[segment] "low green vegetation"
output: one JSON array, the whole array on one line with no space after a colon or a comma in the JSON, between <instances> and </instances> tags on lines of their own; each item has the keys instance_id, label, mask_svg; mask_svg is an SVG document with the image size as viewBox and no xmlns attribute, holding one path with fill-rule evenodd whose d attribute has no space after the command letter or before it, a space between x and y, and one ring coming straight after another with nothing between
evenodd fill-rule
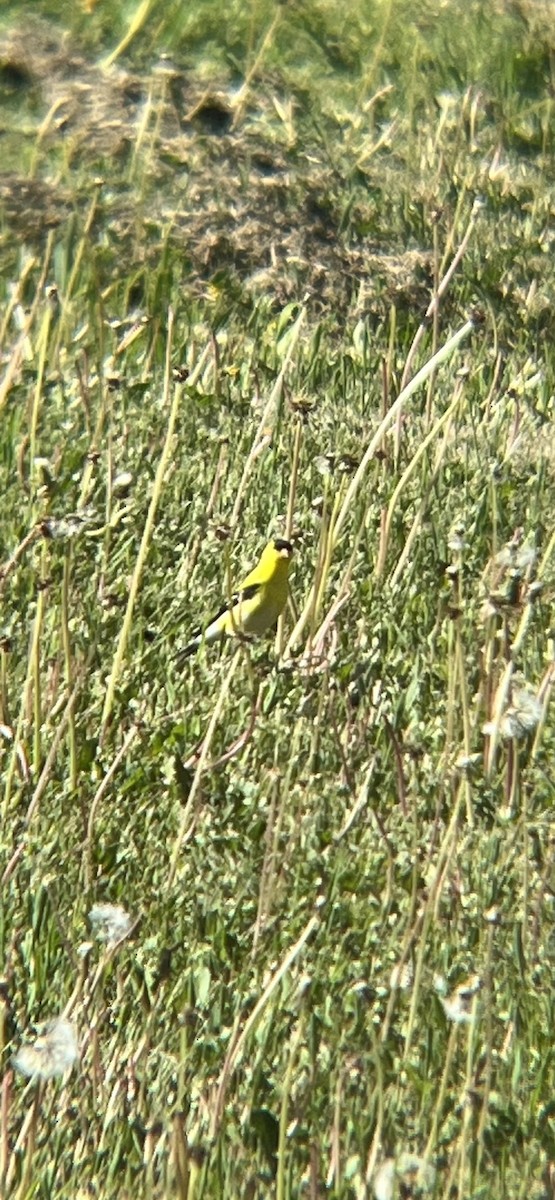
<instances>
[{"instance_id":1,"label":"low green vegetation","mask_svg":"<svg viewBox=\"0 0 555 1200\"><path fill-rule=\"evenodd\" d=\"M552 1197L555 1148L552 1063L555 853L552 830L555 528L552 4L487 2L228 3L46 3L3 11L0 44L1 135L0 674L2 1053L0 1193L18 1200L135 1197L219 1200L433 1196L466 1200ZM178 652L277 534L295 543L290 606L274 638L207 648L178 667Z\"/></svg>"}]
</instances>

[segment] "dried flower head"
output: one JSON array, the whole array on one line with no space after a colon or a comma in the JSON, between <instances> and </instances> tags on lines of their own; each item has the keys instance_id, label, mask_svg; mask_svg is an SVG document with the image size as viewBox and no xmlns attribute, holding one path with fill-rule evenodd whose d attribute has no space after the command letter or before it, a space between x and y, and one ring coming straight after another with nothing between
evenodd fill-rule
<instances>
[{"instance_id":1,"label":"dried flower head","mask_svg":"<svg viewBox=\"0 0 555 1200\"><path fill-rule=\"evenodd\" d=\"M377 1200L391 1200L394 1194L395 1180L395 1161L392 1157L383 1161L378 1168L374 1176L373 1185L374 1195Z\"/></svg>"},{"instance_id":2,"label":"dried flower head","mask_svg":"<svg viewBox=\"0 0 555 1200\"><path fill-rule=\"evenodd\" d=\"M465 522L459 519L452 526L448 535L448 547L454 552L461 553L466 549L468 544L465 539Z\"/></svg>"},{"instance_id":3,"label":"dried flower head","mask_svg":"<svg viewBox=\"0 0 555 1200\"><path fill-rule=\"evenodd\" d=\"M391 990L409 991L412 985L414 976L414 969L412 961L408 960L402 964L397 964L392 968L390 976L389 985Z\"/></svg>"},{"instance_id":4,"label":"dried flower head","mask_svg":"<svg viewBox=\"0 0 555 1200\"><path fill-rule=\"evenodd\" d=\"M513 687L511 702L505 710L499 722L499 729L502 737L506 739L521 739L534 730L540 722L543 710L542 705L536 694L525 682L522 686ZM490 721L484 725L483 732L491 736L495 731L495 723Z\"/></svg>"},{"instance_id":5,"label":"dried flower head","mask_svg":"<svg viewBox=\"0 0 555 1200\"><path fill-rule=\"evenodd\" d=\"M461 753L454 763L454 769L462 773L469 773L482 761L482 755L478 753L469 754Z\"/></svg>"},{"instance_id":6,"label":"dried flower head","mask_svg":"<svg viewBox=\"0 0 555 1200\"><path fill-rule=\"evenodd\" d=\"M40 525L40 530L44 538L52 540L59 540L61 541L73 539L80 535L90 522L90 518L88 515L74 514L67 514L65 517L59 518L50 517L43 519Z\"/></svg>"},{"instance_id":7,"label":"dried flower head","mask_svg":"<svg viewBox=\"0 0 555 1200\"><path fill-rule=\"evenodd\" d=\"M434 1190L436 1178L435 1168L421 1156L407 1152L403 1152L396 1158L388 1158L383 1161L376 1172L373 1182L374 1197L378 1200L391 1200L397 1193L395 1185L397 1179L403 1189L401 1194L410 1189L410 1195L416 1189L420 1195Z\"/></svg>"},{"instance_id":8,"label":"dried flower head","mask_svg":"<svg viewBox=\"0 0 555 1200\"><path fill-rule=\"evenodd\" d=\"M112 492L115 497L127 497L133 483L133 475L128 471L122 471L115 476L112 485Z\"/></svg>"},{"instance_id":9,"label":"dried flower head","mask_svg":"<svg viewBox=\"0 0 555 1200\"><path fill-rule=\"evenodd\" d=\"M43 1027L44 1031L36 1039L33 1043L24 1044L12 1060L14 1067L22 1074L29 1078L33 1077L48 1079L61 1076L71 1069L78 1057L79 1051L75 1027L66 1017L59 1017L50 1021Z\"/></svg>"},{"instance_id":10,"label":"dried flower head","mask_svg":"<svg viewBox=\"0 0 555 1200\"><path fill-rule=\"evenodd\" d=\"M444 976L440 973L435 973L433 979L433 986L436 993L440 998L446 996L447 992L447 982Z\"/></svg>"},{"instance_id":11,"label":"dried flower head","mask_svg":"<svg viewBox=\"0 0 555 1200\"><path fill-rule=\"evenodd\" d=\"M97 938L111 948L127 936L132 928L133 922L131 916L120 906L107 903L94 905L88 915L94 931Z\"/></svg>"},{"instance_id":12,"label":"dried flower head","mask_svg":"<svg viewBox=\"0 0 555 1200\"><path fill-rule=\"evenodd\" d=\"M522 573L534 564L537 554L535 545L530 541L526 541L522 543L515 537L503 546L496 556L495 563L499 566L505 568L512 568L517 570Z\"/></svg>"},{"instance_id":13,"label":"dried flower head","mask_svg":"<svg viewBox=\"0 0 555 1200\"><path fill-rule=\"evenodd\" d=\"M522 738L535 729L541 720L542 712L542 705L535 693L527 688L514 688L512 696L512 703L506 711L502 719L500 727L502 735L506 738Z\"/></svg>"},{"instance_id":14,"label":"dried flower head","mask_svg":"<svg viewBox=\"0 0 555 1200\"><path fill-rule=\"evenodd\" d=\"M467 1024L472 1022L475 1016L474 1007L474 999L481 989L482 983L478 976L474 976L456 988L449 997L440 997L447 1018L457 1024Z\"/></svg>"}]
</instances>

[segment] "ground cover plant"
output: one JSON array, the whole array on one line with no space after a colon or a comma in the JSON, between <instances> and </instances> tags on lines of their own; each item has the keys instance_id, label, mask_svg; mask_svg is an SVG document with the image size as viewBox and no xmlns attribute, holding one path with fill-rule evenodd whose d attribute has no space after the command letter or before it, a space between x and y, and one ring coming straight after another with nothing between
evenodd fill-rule
<instances>
[{"instance_id":1,"label":"ground cover plant","mask_svg":"<svg viewBox=\"0 0 555 1200\"><path fill-rule=\"evenodd\" d=\"M9 1197L277 1197L550 1197L554 1195L553 1006L555 843L551 829L555 739L552 722L554 525L553 4L378 1L240 4L41 3L4 9L0 34L1 147L0 666L2 1049L0 1192ZM208 649L178 666L179 651L275 535L295 544L290 606L274 637Z\"/></svg>"}]
</instances>

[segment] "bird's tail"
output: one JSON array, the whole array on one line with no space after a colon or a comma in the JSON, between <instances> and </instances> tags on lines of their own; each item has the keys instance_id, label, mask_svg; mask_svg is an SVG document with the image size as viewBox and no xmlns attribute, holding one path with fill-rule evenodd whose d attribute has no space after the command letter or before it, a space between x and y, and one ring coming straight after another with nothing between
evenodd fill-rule
<instances>
[{"instance_id":1,"label":"bird's tail","mask_svg":"<svg viewBox=\"0 0 555 1200\"><path fill-rule=\"evenodd\" d=\"M175 658L175 661L178 668L183 665L186 659L197 652L202 640L201 634L192 640L188 645L178 652Z\"/></svg>"}]
</instances>

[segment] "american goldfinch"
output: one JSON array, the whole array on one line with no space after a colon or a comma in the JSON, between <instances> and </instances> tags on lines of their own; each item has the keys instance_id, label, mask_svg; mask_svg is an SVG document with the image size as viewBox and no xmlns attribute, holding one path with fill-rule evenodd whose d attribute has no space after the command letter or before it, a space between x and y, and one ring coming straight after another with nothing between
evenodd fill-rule
<instances>
[{"instance_id":1,"label":"american goldfinch","mask_svg":"<svg viewBox=\"0 0 555 1200\"><path fill-rule=\"evenodd\" d=\"M288 577L293 548L289 542L279 537L268 543L254 569L248 574L230 600L220 610L202 631L198 633L179 655L179 660L196 652L201 644L215 642L225 637L261 635L275 625L286 604L288 596Z\"/></svg>"}]
</instances>

